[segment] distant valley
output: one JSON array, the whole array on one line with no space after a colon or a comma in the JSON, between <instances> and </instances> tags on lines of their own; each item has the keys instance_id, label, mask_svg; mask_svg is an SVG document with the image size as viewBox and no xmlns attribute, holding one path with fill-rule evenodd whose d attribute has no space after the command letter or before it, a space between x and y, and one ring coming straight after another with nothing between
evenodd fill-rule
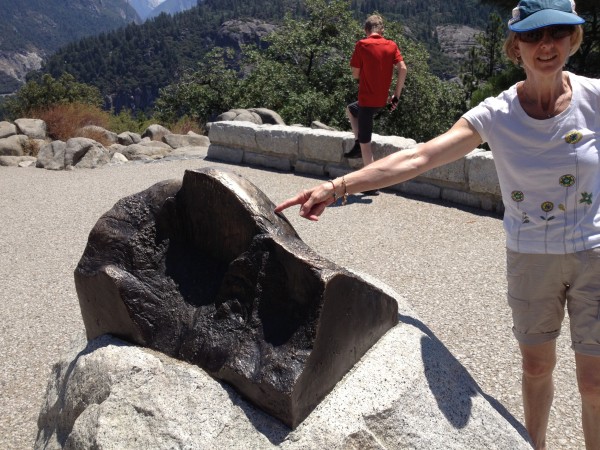
<instances>
[{"instance_id":1,"label":"distant valley","mask_svg":"<svg viewBox=\"0 0 600 450\"><path fill-rule=\"evenodd\" d=\"M130 5L134 8L142 20L154 17L162 13L173 14L187 10L197 5L198 0L127 0Z\"/></svg>"},{"instance_id":2,"label":"distant valley","mask_svg":"<svg viewBox=\"0 0 600 450\"><path fill-rule=\"evenodd\" d=\"M8 13L0 17L0 29L12 39L0 38L0 95L15 92L30 71L41 69L55 77L66 71L72 74L78 81L96 86L109 101L108 106L118 111L122 107L145 109L153 103L160 89L176 80L178 74L196 65L213 46L227 46L239 50L240 43L255 43L266 30L275 27L287 13L297 16L305 13L303 3L296 0L200 0L122 0L62 0L65 7L51 8L45 0L25 0L17 7L12 0L0 0L0 5ZM388 21L399 21L404 25L408 36L425 43L432 52L432 59L441 69L436 72L445 78L453 76L452 68L473 42L473 35L484 28L491 8L481 4L479 0L432 0L422 3L382 0L377 3ZM352 2L355 17L365 17L364 8L371 8L369 0Z\"/></svg>"},{"instance_id":3,"label":"distant valley","mask_svg":"<svg viewBox=\"0 0 600 450\"><path fill-rule=\"evenodd\" d=\"M25 76L29 71L39 69L43 61L59 49L70 43L89 36L93 36L112 31L131 23L140 24L145 20L156 16L162 13L173 14L196 6L198 0L61 0L50 2L46 0L0 0L0 79L0 95L14 92L25 80Z\"/></svg>"}]
</instances>

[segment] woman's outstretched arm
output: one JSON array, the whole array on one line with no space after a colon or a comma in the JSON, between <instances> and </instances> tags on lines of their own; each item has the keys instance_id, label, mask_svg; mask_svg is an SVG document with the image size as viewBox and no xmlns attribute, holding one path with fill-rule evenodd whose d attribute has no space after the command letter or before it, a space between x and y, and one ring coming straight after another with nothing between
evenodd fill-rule
<instances>
[{"instance_id":1,"label":"woman's outstretched arm","mask_svg":"<svg viewBox=\"0 0 600 450\"><path fill-rule=\"evenodd\" d=\"M478 146L481 142L481 138L477 131L462 117L445 133L431 140L412 149L396 152L369 165L359 170L334 180L328 181L303 191L295 196L284 201L275 208L275 212L280 212L294 205L300 205L300 216L316 222L327 206L334 202L334 200L345 195L382 188L409 180L429 170L456 160L466 155Z\"/></svg>"}]
</instances>

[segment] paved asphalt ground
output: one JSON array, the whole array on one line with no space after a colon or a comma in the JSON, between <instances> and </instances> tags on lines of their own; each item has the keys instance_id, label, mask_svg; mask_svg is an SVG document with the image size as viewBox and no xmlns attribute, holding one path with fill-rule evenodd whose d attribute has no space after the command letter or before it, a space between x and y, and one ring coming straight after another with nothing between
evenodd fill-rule
<instances>
[{"instance_id":1,"label":"paved asphalt ground","mask_svg":"<svg viewBox=\"0 0 600 450\"><path fill-rule=\"evenodd\" d=\"M32 449L37 433L37 418L52 365L69 344L71 337L83 329L73 278L73 272L83 252L89 232L99 217L123 197L140 191L162 180L183 177L185 170L208 166L225 167L242 174L262 190L276 203L319 181L314 178L196 159L105 167L97 169L53 172L44 169L0 167L0 449ZM505 303L505 267L504 237L500 217L451 204L384 192L375 197L352 196L346 206L329 207L317 224L301 219L294 208L285 212L302 239L318 253L340 265L372 275L390 286L407 300L418 316L461 362L485 392L499 401L519 420L523 421L520 394L520 360L512 334L509 310ZM556 394L550 422L549 449L583 449L579 402L575 381L573 356L565 332L559 341L559 359L556 374Z\"/></svg>"}]
</instances>

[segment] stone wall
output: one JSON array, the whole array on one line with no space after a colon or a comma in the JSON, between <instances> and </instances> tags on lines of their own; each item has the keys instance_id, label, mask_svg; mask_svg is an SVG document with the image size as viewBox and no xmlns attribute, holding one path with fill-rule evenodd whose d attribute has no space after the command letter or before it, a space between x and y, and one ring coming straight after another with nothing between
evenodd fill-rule
<instances>
[{"instance_id":1,"label":"stone wall","mask_svg":"<svg viewBox=\"0 0 600 450\"><path fill-rule=\"evenodd\" d=\"M258 125L247 122L226 121L210 123L208 158L235 164L244 164L323 177L335 178L362 167L362 159L347 159L342 156L354 146L354 135L349 132L332 131L294 126L272 125ZM502 212L503 207L497 174L491 152L476 149L462 159L427 172L411 181L392 186L390 190L444 200L489 211ZM373 134L374 158L379 159L392 153L408 149L417 145L416 141L400 137Z\"/></svg>"}]
</instances>

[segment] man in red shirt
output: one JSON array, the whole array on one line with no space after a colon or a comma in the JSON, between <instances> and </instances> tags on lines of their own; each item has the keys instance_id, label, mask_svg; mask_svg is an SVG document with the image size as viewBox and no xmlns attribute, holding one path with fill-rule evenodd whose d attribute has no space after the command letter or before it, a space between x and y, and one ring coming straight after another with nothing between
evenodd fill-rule
<instances>
[{"instance_id":1,"label":"man in red shirt","mask_svg":"<svg viewBox=\"0 0 600 450\"><path fill-rule=\"evenodd\" d=\"M377 111L391 103L391 110L395 109L406 78L407 69L402 56L397 46L394 42L383 37L384 27L382 16L372 15L366 19L364 29L367 37L357 42L350 62L353 77L359 80L359 86L358 101L348 105L347 112L356 140L355 147L344 156L351 158L362 157L365 166L373 162L371 139L373 128L373 117ZM393 95L389 97L389 89L391 84L394 67L397 72L397 80Z\"/></svg>"}]
</instances>

